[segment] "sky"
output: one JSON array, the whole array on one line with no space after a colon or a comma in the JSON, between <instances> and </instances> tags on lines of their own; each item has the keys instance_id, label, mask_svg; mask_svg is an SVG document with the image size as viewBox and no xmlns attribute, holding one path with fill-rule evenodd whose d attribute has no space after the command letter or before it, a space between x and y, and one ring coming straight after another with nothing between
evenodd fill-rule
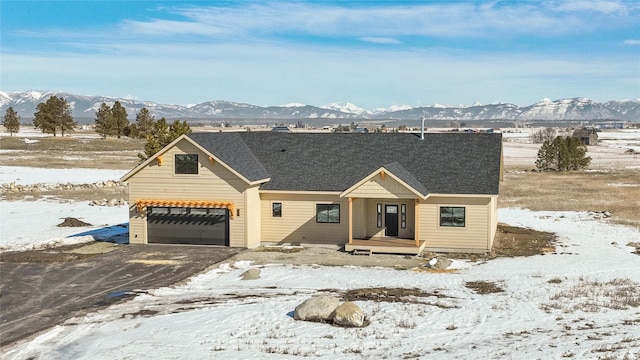
<instances>
[{"instance_id":1,"label":"sky","mask_svg":"<svg viewBox=\"0 0 640 360\"><path fill-rule=\"evenodd\" d=\"M640 2L635 0L469 1L122 1L0 1L0 90L5 92L35 90L124 97L166 104L193 104L214 100L228 100L262 106L298 103L320 106L335 102L350 102L369 110L396 105L423 106L434 104L465 105L503 102L526 106L545 98L556 99L586 97L596 101L640 99Z\"/></svg>"}]
</instances>

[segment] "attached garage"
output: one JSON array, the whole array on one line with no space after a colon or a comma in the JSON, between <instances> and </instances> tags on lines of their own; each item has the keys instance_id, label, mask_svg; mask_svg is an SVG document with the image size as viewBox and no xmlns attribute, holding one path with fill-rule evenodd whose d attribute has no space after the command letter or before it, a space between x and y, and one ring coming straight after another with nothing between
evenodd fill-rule
<instances>
[{"instance_id":1,"label":"attached garage","mask_svg":"<svg viewBox=\"0 0 640 360\"><path fill-rule=\"evenodd\" d=\"M229 246L229 209L225 208L179 207L157 206L147 206L147 231L149 243L166 244L214 245L225 246Z\"/></svg>"}]
</instances>

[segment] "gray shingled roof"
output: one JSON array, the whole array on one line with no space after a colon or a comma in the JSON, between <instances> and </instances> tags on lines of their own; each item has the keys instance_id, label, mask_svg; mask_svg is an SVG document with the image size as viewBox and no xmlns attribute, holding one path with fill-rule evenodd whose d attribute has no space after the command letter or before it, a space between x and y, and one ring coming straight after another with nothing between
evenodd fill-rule
<instances>
[{"instance_id":1,"label":"gray shingled roof","mask_svg":"<svg viewBox=\"0 0 640 360\"><path fill-rule=\"evenodd\" d=\"M429 191L425 188L423 184L418 181L413 175L398 162L394 162L389 164L384 165L384 168L399 178L414 189L424 196L428 195Z\"/></svg>"},{"instance_id":2,"label":"gray shingled roof","mask_svg":"<svg viewBox=\"0 0 640 360\"><path fill-rule=\"evenodd\" d=\"M271 179L260 186L265 190L312 191L344 191L383 166L420 192L454 194L498 194L501 150L501 134L435 133L427 133L422 141L417 135L404 133L369 134L240 132L234 133L222 132L218 133L194 133L187 135L251 181Z\"/></svg>"}]
</instances>

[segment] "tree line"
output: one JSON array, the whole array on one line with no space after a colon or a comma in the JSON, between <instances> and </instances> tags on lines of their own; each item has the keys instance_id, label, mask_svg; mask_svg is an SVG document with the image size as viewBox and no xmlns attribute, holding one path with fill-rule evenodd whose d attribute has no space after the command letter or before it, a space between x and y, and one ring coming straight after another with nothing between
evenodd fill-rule
<instances>
[{"instance_id":1,"label":"tree line","mask_svg":"<svg viewBox=\"0 0 640 360\"><path fill-rule=\"evenodd\" d=\"M139 154L140 158L144 160L157 152L183 134L192 132L186 121L175 120L172 124L163 117L158 120L144 107L136 115L135 123L129 123L127 111L118 100L111 106L103 102L95 114L95 131L105 139L110 135L121 139L122 136L146 140L144 148L144 154ZM73 119L70 105L63 97L52 96L45 102L39 103L34 114L33 125L44 133L51 134L56 137L59 132L63 136L77 127L77 123ZM2 124L11 135L20 131L20 115L10 106L6 111Z\"/></svg>"}]
</instances>

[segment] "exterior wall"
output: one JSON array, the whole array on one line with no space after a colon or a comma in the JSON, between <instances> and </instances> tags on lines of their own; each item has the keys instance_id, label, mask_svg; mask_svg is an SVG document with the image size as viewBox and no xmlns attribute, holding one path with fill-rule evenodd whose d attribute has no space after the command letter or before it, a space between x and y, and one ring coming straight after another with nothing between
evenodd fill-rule
<instances>
[{"instance_id":1,"label":"exterior wall","mask_svg":"<svg viewBox=\"0 0 640 360\"><path fill-rule=\"evenodd\" d=\"M390 176L384 176L384 181L379 173L348 194L349 197L361 198L386 198L391 199L410 198L414 198L417 196L405 186Z\"/></svg>"},{"instance_id":2,"label":"exterior wall","mask_svg":"<svg viewBox=\"0 0 640 360\"><path fill-rule=\"evenodd\" d=\"M363 238L367 237L367 222L371 220L367 218L366 210L368 205L368 199L354 199L352 202L352 213L353 215L352 234L354 238ZM375 223L375 217L374 220Z\"/></svg>"},{"instance_id":3,"label":"exterior wall","mask_svg":"<svg viewBox=\"0 0 640 360\"><path fill-rule=\"evenodd\" d=\"M348 199L333 195L293 194L261 193L261 241L269 243L296 243L319 244L345 244L348 240ZM316 204L340 204L340 223L316 223ZM282 217L276 217L272 216L272 202L282 202Z\"/></svg>"},{"instance_id":4,"label":"exterior wall","mask_svg":"<svg viewBox=\"0 0 640 360\"><path fill-rule=\"evenodd\" d=\"M246 227L246 247L251 248L259 246L261 239L261 203L258 185L253 187L249 188L245 191L245 205L246 211L245 215Z\"/></svg>"},{"instance_id":5,"label":"exterior wall","mask_svg":"<svg viewBox=\"0 0 640 360\"><path fill-rule=\"evenodd\" d=\"M489 249L492 248L495 237L497 231L498 215L498 196L492 196L491 198L490 209L489 213L490 217L489 242Z\"/></svg>"},{"instance_id":6,"label":"exterior wall","mask_svg":"<svg viewBox=\"0 0 640 360\"><path fill-rule=\"evenodd\" d=\"M425 200L421 200L419 205L420 239L426 241L425 250L437 251L484 252L490 250L493 223L497 221L491 214L494 207L494 196L474 197L437 196L433 195ZM440 226L440 206L448 206L465 207L465 227L454 227Z\"/></svg>"},{"instance_id":7,"label":"exterior wall","mask_svg":"<svg viewBox=\"0 0 640 360\"><path fill-rule=\"evenodd\" d=\"M233 216L230 220L229 230L231 247L246 247L245 234L245 224L247 216L244 191L249 187L244 181L218 163L211 163L206 155L186 140L182 140L162 155L162 164L160 165L154 160L128 180L129 186L130 222L130 243L147 243L146 218L139 215L135 208L135 200L141 199L192 200L223 201L231 201L240 212L240 216ZM199 165L198 174L174 174L174 154L199 154Z\"/></svg>"}]
</instances>

